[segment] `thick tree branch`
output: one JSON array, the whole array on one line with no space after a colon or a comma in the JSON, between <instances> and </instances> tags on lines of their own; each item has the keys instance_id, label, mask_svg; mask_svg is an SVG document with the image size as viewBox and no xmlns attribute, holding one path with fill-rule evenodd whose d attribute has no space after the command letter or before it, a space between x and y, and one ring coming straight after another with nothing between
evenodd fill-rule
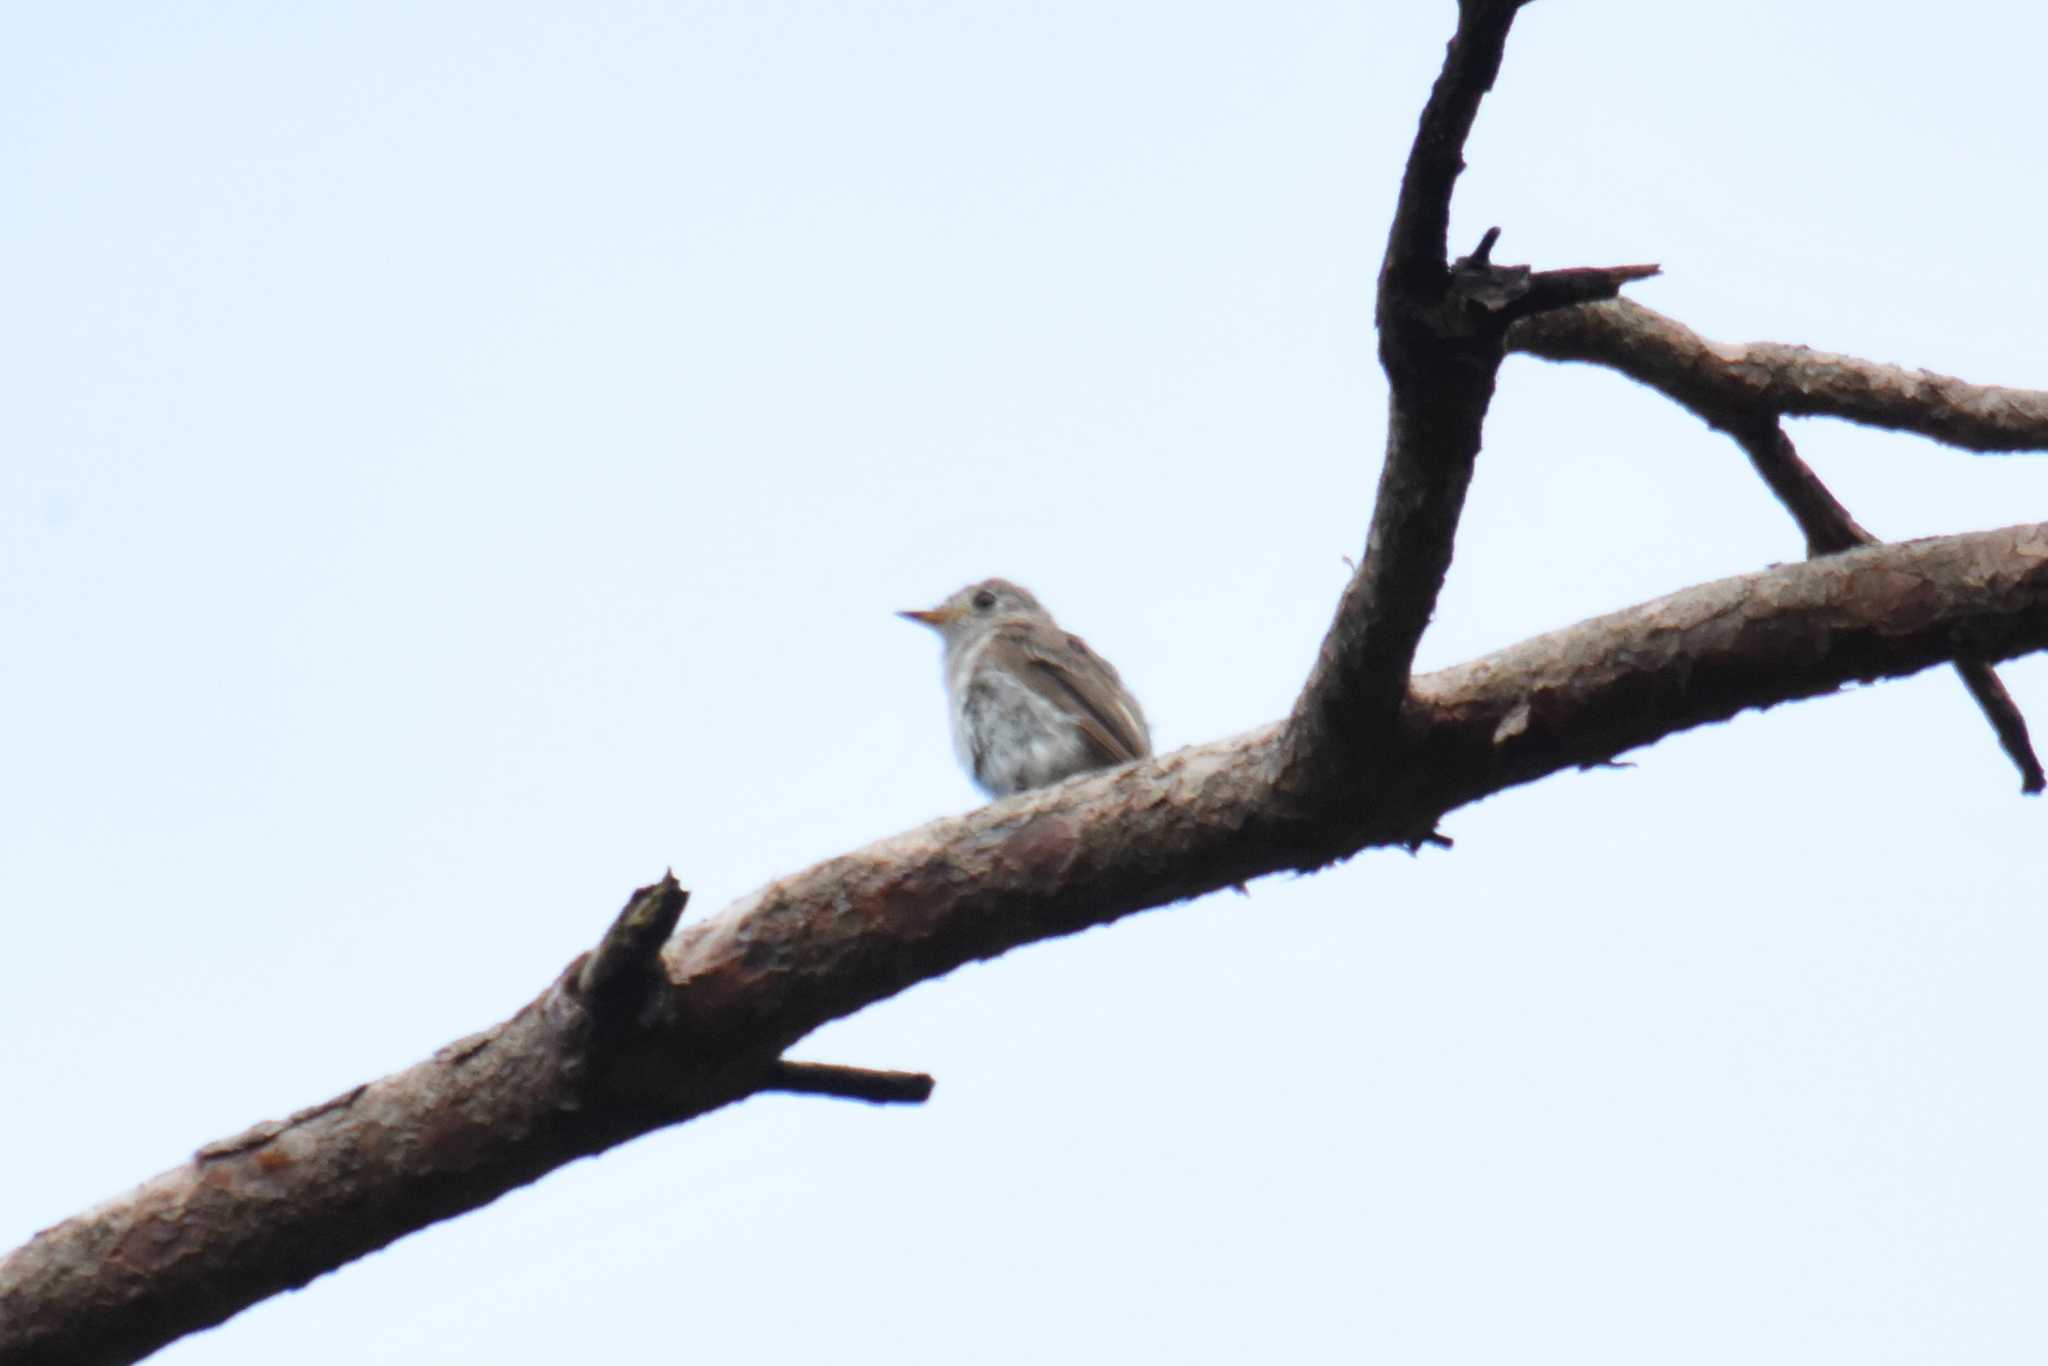
<instances>
[{"instance_id":1,"label":"thick tree branch","mask_svg":"<svg viewBox=\"0 0 2048 1366\"><path fill-rule=\"evenodd\" d=\"M2048 448L2048 394L1987 387L1784 345L1718 346L1671 319L1625 299L1533 319L1509 332L1509 346L1549 359L1605 364L1663 393L1739 442L1759 475L1800 527L1810 556L1831 554L1878 540L1858 523L1798 454L1780 419L1787 412L1820 413L1920 431L1940 430L1985 439L1985 417L2001 422L1997 440ZM2037 795L2048 783L2021 712L1989 664L1964 657L1954 665L2022 778L2022 792ZM2019 418L2031 411L2040 421L2029 439ZM1958 406L1945 414L1927 407L1945 401Z\"/></svg>"},{"instance_id":2,"label":"thick tree branch","mask_svg":"<svg viewBox=\"0 0 2048 1366\"><path fill-rule=\"evenodd\" d=\"M1493 229L1457 273L1447 260L1450 201L1481 100L1494 84L1518 5L1515 0L1460 0L1460 20L1411 145L1382 262L1376 305L1381 361L1390 381L1387 447L1363 559L1345 592L1289 726L1289 743L1281 752L1278 788L1305 811L1357 796L1371 785L1368 764L1386 750L1418 644L1446 573L1501 354L1502 310L1491 292Z\"/></svg>"},{"instance_id":3,"label":"thick tree branch","mask_svg":"<svg viewBox=\"0 0 2048 1366\"><path fill-rule=\"evenodd\" d=\"M516 1016L407 1070L216 1146L127 1194L44 1232L0 1263L0 1362L124 1362L435 1221L474 1208L567 1162L806 1074L776 1060L809 1030L965 963L1262 875L1400 841L1454 807L1561 770L1600 763L1665 735L1858 681L1906 674L1965 654L1989 660L2048 647L2048 524L1869 549L1701 586L1416 681L1389 749L1389 796L1372 808L1336 806L1308 825L1271 787L1284 729L1278 725L995 803L836 858L771 885L669 938L650 992L622 1027L599 1028L589 989L613 978L582 957ZM670 879L635 894L607 940L631 941L682 894Z\"/></svg>"},{"instance_id":4,"label":"thick tree branch","mask_svg":"<svg viewBox=\"0 0 2048 1366\"><path fill-rule=\"evenodd\" d=\"M1464 0L1457 29L1411 145L1379 278L1376 312L1381 360L1390 382L1387 446L1363 558L1338 607L1277 757L1278 792L1304 814L1337 802L1370 802L1384 792L1385 763L1416 649L1444 581L1509 325L1522 316L1613 295L1624 283L1656 272L1653 265L1531 273L1526 267L1494 265L1490 256L1500 230L1490 230L1472 254L1453 265L1446 260L1450 200L1480 103L1493 84L1519 3L1514 0ZM1425 828L1408 832L1410 843L1429 838Z\"/></svg>"}]
</instances>

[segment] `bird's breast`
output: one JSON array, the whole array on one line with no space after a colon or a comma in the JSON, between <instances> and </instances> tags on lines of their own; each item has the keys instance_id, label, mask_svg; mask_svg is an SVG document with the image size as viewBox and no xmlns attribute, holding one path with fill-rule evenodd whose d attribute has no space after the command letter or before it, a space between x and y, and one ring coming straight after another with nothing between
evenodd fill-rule
<instances>
[{"instance_id":1,"label":"bird's breast","mask_svg":"<svg viewBox=\"0 0 2048 1366\"><path fill-rule=\"evenodd\" d=\"M954 692L953 736L959 759L984 789L999 796L1056 782L1089 766L1089 752L1077 724L1050 700L998 669L971 670Z\"/></svg>"}]
</instances>

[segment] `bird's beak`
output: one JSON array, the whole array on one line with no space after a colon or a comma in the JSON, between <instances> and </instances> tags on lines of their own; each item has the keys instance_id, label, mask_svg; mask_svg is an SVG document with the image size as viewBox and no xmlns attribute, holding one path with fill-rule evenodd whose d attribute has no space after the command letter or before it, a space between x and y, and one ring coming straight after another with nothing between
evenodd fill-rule
<instances>
[{"instance_id":1,"label":"bird's beak","mask_svg":"<svg viewBox=\"0 0 2048 1366\"><path fill-rule=\"evenodd\" d=\"M937 629L941 627L951 618L941 608L898 611L897 616Z\"/></svg>"}]
</instances>

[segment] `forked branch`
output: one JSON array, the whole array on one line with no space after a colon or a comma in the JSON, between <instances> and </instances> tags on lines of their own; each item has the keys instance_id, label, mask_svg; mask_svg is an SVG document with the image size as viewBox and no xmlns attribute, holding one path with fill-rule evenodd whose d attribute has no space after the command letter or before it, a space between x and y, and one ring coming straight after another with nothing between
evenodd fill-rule
<instances>
[{"instance_id":1,"label":"forked branch","mask_svg":"<svg viewBox=\"0 0 2048 1366\"><path fill-rule=\"evenodd\" d=\"M1582 361L1615 369L1659 391L1733 438L1803 532L1810 557L1876 543L1799 455L1781 420L1785 415L1822 415L1911 431L1977 450L2048 449L2048 393L1974 385L1942 376L1779 344L1732 346L1711 343L1677 321L1628 300L1614 301L1533 318L1510 331L1509 347L1552 360ZM2038 795L2048 783L2019 709L1989 663L1963 656L1954 665L2022 779L2022 792Z\"/></svg>"},{"instance_id":2,"label":"forked branch","mask_svg":"<svg viewBox=\"0 0 2048 1366\"><path fill-rule=\"evenodd\" d=\"M1717 426L1758 412L1790 417L1823 416L1920 435L1949 446L1980 452L2048 451L2048 391L1973 384L1953 377L1777 343L1722 344L1709 341L1677 321L1631 301L1615 300L1520 323L1509 340L1512 349L1552 360L1591 362L1615 369L1674 399Z\"/></svg>"},{"instance_id":3,"label":"forked branch","mask_svg":"<svg viewBox=\"0 0 2048 1366\"><path fill-rule=\"evenodd\" d=\"M1450 201L1481 100L1494 83L1518 4L1513 0L1467 0L1410 150L1380 272L1376 309L1381 360L1390 384L1386 450L1363 557L1343 595L1291 718L1275 771L1275 791L1308 822L1330 805L1375 801L1384 790L1393 734L1415 654L1451 563L1455 537L1510 324L1521 318L1614 295L1625 283L1657 272L1653 265L1532 272L1526 267L1495 265L1491 254L1500 230L1490 229L1468 258L1447 260ZM1429 839L1429 828L1408 831L1409 843Z\"/></svg>"},{"instance_id":4,"label":"forked branch","mask_svg":"<svg viewBox=\"0 0 2048 1366\"><path fill-rule=\"evenodd\" d=\"M401 1072L208 1148L130 1193L44 1232L0 1262L0 1363L127 1361L438 1220L475 1208L568 1162L769 1089L893 1102L923 1099L929 1077L786 1060L784 1051L813 1029L965 963L1257 877L1426 838L1444 812L1494 793L1757 708L1961 659L1987 661L2048 647L2048 524L1852 552L1688 590L1411 682L1413 652L1439 592L1508 329L1570 318L1654 267L1536 273L1491 262L1493 236L1461 264L1446 261L1449 200L1479 101L1494 80L1516 2L1463 0L1459 29L1418 131L1383 264L1379 299L1382 357L1392 382L1387 459L1366 551L1291 718L1258 730L1007 799L832 859L759 890L709 920L675 929L686 898L671 876L634 894L602 941L516 1015Z\"/></svg>"}]
</instances>

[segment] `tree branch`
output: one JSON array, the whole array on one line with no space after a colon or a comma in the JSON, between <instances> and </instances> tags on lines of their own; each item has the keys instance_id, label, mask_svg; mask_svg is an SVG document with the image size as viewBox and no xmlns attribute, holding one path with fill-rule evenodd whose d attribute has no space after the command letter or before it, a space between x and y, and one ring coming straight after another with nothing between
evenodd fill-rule
<instances>
[{"instance_id":1,"label":"tree branch","mask_svg":"<svg viewBox=\"0 0 2048 1366\"><path fill-rule=\"evenodd\" d=\"M1805 538L1809 559L1877 542L1878 538L1860 525L1804 461L1775 415L1760 414L1732 425L1729 432L1745 452L1758 475L1798 525Z\"/></svg>"},{"instance_id":2,"label":"tree branch","mask_svg":"<svg viewBox=\"0 0 2048 1366\"><path fill-rule=\"evenodd\" d=\"M2048 394L1968 385L1960 381L1784 345L1716 346L1676 321L1628 300L1615 301L1537 318L1510 331L1508 346L1547 358L1603 364L1656 389L1737 440L1760 476L1801 528L1810 558L1877 542L1877 538L1860 525L1798 454L1780 419L1787 411L1805 411L1894 426L1903 414L1914 414L1907 430L1939 429L1985 439L1979 419L1990 416L2004 422L1997 439L2048 448ZM1989 664L1965 657L1954 665L2022 778L2022 793L2039 794L2048 784L2021 712ZM1946 414L1927 410L1937 394L1962 406ZM2030 411L2040 419L2030 438L2017 418Z\"/></svg>"},{"instance_id":3,"label":"tree branch","mask_svg":"<svg viewBox=\"0 0 2048 1366\"><path fill-rule=\"evenodd\" d=\"M1446 49L1445 60L1422 113L1399 190L1382 269L1380 296L1383 309L1389 294L1430 296L1441 292L1448 254L1449 206L1457 178L1465 168L1463 150L1484 95L1491 90L1503 59L1507 36L1523 0L1460 0L1460 23Z\"/></svg>"},{"instance_id":4,"label":"tree branch","mask_svg":"<svg viewBox=\"0 0 2048 1366\"><path fill-rule=\"evenodd\" d=\"M673 931L687 905L689 894L678 886L671 869L659 883L634 894L599 944L581 963L575 975L576 987L596 1017L621 1024L632 1016L659 985L658 951Z\"/></svg>"},{"instance_id":5,"label":"tree branch","mask_svg":"<svg viewBox=\"0 0 2048 1366\"><path fill-rule=\"evenodd\" d=\"M1294 712L1285 723L1004 800L829 860L753 893L710 920L676 929L687 898L672 876L636 892L599 943L514 1016L403 1071L213 1145L131 1192L41 1233L0 1263L0 1359L10 1364L126 1362L432 1223L482 1205L558 1166L769 1089L897 1102L929 1095L929 1077L787 1061L785 1050L817 1027L968 962L1274 872L1318 866L1378 845L1414 844L1455 807L1562 770L1597 765L1662 736L1864 680L2048 648L2048 524L1852 552L1702 586L1411 682L1413 653L1440 591L1510 326L1530 351L1562 358L1602 309L1635 326L1657 315L1601 300L1654 266L1537 272L1491 262L1497 229L1463 262L1447 262L1450 198L1480 101L1493 84L1519 0L1461 0L1460 22L1412 146L1379 279L1380 356L1390 378L1389 442L1366 548ZM1868 538L1755 416L1827 412L1985 450L2043 444L2048 412L2042 398L1786 348L1750 347L1685 366L1653 337L1625 364L1665 368L1716 426L1751 422L1766 472L1818 544Z\"/></svg>"},{"instance_id":6,"label":"tree branch","mask_svg":"<svg viewBox=\"0 0 2048 1366\"><path fill-rule=\"evenodd\" d=\"M830 1064L780 1060L772 1066L760 1090L858 1100L876 1104L916 1104L928 1100L936 1084L929 1074L895 1071L882 1071Z\"/></svg>"},{"instance_id":7,"label":"tree branch","mask_svg":"<svg viewBox=\"0 0 2048 1366\"><path fill-rule=\"evenodd\" d=\"M1463 0L1459 22L1410 149L1379 278L1376 313L1382 362L1390 383L1387 447L1363 557L1341 600L1290 722L1274 771L1276 793L1304 814L1336 802L1371 802L1385 791L1385 761L1416 651L1448 570L1508 327L1519 317L1613 295L1626 282L1656 273L1653 265L1531 273L1526 266L1496 266L1490 257L1500 229L1489 230L1472 255L1447 265L1450 200L1480 103L1497 75L1518 0ZM1425 827L1407 833L1411 844L1431 837Z\"/></svg>"},{"instance_id":8,"label":"tree branch","mask_svg":"<svg viewBox=\"0 0 2048 1366\"><path fill-rule=\"evenodd\" d=\"M1877 543L1878 538L1858 524L1799 455L1779 419L1761 417L1731 432L1768 486L1797 521L1806 537L1809 557L1837 553L1856 546ZM2025 718L1994 670L1981 660L1959 659L1954 667L1990 725L2001 746L2021 774L2023 794L2037 795L2048 785L2048 778L2033 748Z\"/></svg>"},{"instance_id":9,"label":"tree branch","mask_svg":"<svg viewBox=\"0 0 2048 1366\"><path fill-rule=\"evenodd\" d=\"M2048 523L1853 552L1697 587L1416 681L1388 755L1390 791L1375 807L1333 806L1309 827L1274 798L1270 780L1285 733L1279 725L1014 797L883 841L776 882L667 940L651 993L622 1029L595 1029L586 981L610 979L583 957L514 1017L409 1069L208 1149L124 1196L51 1228L0 1262L0 1359L10 1363L127 1361L431 1223L483 1204L555 1167L814 1071L775 1062L790 1044L820 1025L968 962L1310 861L1317 864L1405 838L1452 808L1557 771L1600 763L1668 734L1862 680L1902 675L1967 654L1990 660L2048 647ZM641 926L681 894L670 879L635 893L617 926Z\"/></svg>"},{"instance_id":10,"label":"tree branch","mask_svg":"<svg viewBox=\"0 0 2048 1366\"><path fill-rule=\"evenodd\" d=\"M1673 319L1629 300L1615 300L1522 321L1510 334L1510 349L1556 361L1585 361L1615 369L1676 400L1716 426L1753 414L1833 417L1875 427L1914 433L1954 447L1982 452L2048 451L2048 391L1977 385L1946 376L1778 343L1723 344L1711 342Z\"/></svg>"}]
</instances>

